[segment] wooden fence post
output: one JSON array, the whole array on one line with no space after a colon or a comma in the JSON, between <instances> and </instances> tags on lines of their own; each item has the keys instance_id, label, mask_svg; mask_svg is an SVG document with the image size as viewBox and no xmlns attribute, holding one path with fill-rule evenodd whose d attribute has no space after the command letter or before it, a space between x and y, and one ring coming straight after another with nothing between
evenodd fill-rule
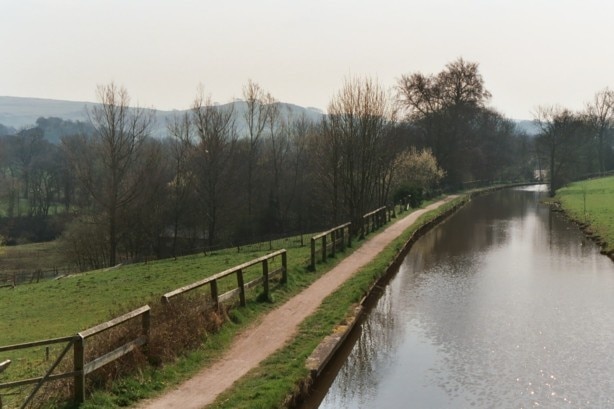
<instances>
[{"instance_id":1,"label":"wooden fence post","mask_svg":"<svg viewBox=\"0 0 614 409\"><path fill-rule=\"evenodd\" d=\"M311 267L314 272L316 269L316 241L312 236L311 241Z\"/></svg>"},{"instance_id":2,"label":"wooden fence post","mask_svg":"<svg viewBox=\"0 0 614 409\"><path fill-rule=\"evenodd\" d=\"M362 224L360 232L360 238L364 238L366 234L365 232L366 232L365 224L367 223L368 219L367 217L363 216L362 219Z\"/></svg>"},{"instance_id":3,"label":"wooden fence post","mask_svg":"<svg viewBox=\"0 0 614 409\"><path fill-rule=\"evenodd\" d=\"M244 281L243 271L238 269L237 274L237 280L239 289L240 305L244 307L246 304L245 292Z\"/></svg>"},{"instance_id":4,"label":"wooden fence post","mask_svg":"<svg viewBox=\"0 0 614 409\"><path fill-rule=\"evenodd\" d=\"M218 291L217 280L210 281L211 298L215 307L216 311L219 310L219 304Z\"/></svg>"},{"instance_id":5,"label":"wooden fence post","mask_svg":"<svg viewBox=\"0 0 614 409\"><path fill-rule=\"evenodd\" d=\"M74 357L73 358L73 366L74 372L77 372L74 377L74 398L75 402L80 404L85 402L85 383L84 360L84 338L77 333L73 348Z\"/></svg>"},{"instance_id":6,"label":"wooden fence post","mask_svg":"<svg viewBox=\"0 0 614 409\"><path fill-rule=\"evenodd\" d=\"M351 247L351 241L352 237L351 224L349 224L347 228L348 228L348 242L347 246L350 247Z\"/></svg>"},{"instance_id":7,"label":"wooden fence post","mask_svg":"<svg viewBox=\"0 0 614 409\"><path fill-rule=\"evenodd\" d=\"M269 274L268 263L268 259L264 259L262 263L263 275L263 279L264 295L267 300L269 299Z\"/></svg>"},{"instance_id":8,"label":"wooden fence post","mask_svg":"<svg viewBox=\"0 0 614 409\"><path fill-rule=\"evenodd\" d=\"M335 229L331 231L331 238L332 250L332 254L331 252L332 257L335 257L336 253L337 240L336 233L336 229Z\"/></svg>"},{"instance_id":9,"label":"wooden fence post","mask_svg":"<svg viewBox=\"0 0 614 409\"><path fill-rule=\"evenodd\" d=\"M341 251L344 251L345 249L345 227L343 227L340 229L341 245Z\"/></svg>"},{"instance_id":10,"label":"wooden fence post","mask_svg":"<svg viewBox=\"0 0 614 409\"><path fill-rule=\"evenodd\" d=\"M327 261L327 239L325 234L323 237L322 235L322 261L325 262Z\"/></svg>"},{"instance_id":11,"label":"wooden fence post","mask_svg":"<svg viewBox=\"0 0 614 409\"><path fill-rule=\"evenodd\" d=\"M282 258L282 278L281 282L285 284L286 283L287 283L288 274L287 269L287 252L284 251L281 256Z\"/></svg>"},{"instance_id":12,"label":"wooden fence post","mask_svg":"<svg viewBox=\"0 0 614 409\"><path fill-rule=\"evenodd\" d=\"M142 315L142 334L146 339L146 344L145 344L143 349L145 353L146 356L149 357L150 332L151 324L151 310L146 310Z\"/></svg>"}]
</instances>

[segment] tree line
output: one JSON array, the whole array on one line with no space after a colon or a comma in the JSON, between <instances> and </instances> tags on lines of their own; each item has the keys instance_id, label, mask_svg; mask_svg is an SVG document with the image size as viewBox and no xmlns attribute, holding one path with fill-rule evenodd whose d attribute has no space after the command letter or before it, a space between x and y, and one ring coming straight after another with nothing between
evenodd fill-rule
<instances>
[{"instance_id":1,"label":"tree line","mask_svg":"<svg viewBox=\"0 0 614 409\"><path fill-rule=\"evenodd\" d=\"M557 189L572 181L583 178L602 175L614 169L614 91L606 88L596 93L592 101L588 102L583 110L576 112L558 105L538 107L533 118L540 128L540 132L536 141L537 160L541 167L546 170L548 176L550 196L554 196Z\"/></svg>"},{"instance_id":2,"label":"tree line","mask_svg":"<svg viewBox=\"0 0 614 409\"><path fill-rule=\"evenodd\" d=\"M410 195L415 199L441 191L460 189L468 182L495 180L532 180L535 170L549 166L555 185L580 172L612 169L611 99L607 113L596 104L582 116L557 109L540 109L536 119L543 132L536 139L518 130L514 122L488 106L490 96L476 63L457 58L437 74L414 73L401 76L391 92L371 78L348 78L331 100L326 114L318 122L301 115L290 116L273 96L251 79L243 86L241 103L217 105L200 89L190 109L168 120L166 138L153 138L154 111L131 106L127 90L112 83L97 87L98 104L89 111L89 124L63 124L44 118L35 127L0 137L0 201L5 218L53 220L57 212L64 215L60 237L66 252L83 269L114 265L123 260L181 254L185 251L252 241L267 235L318 231L347 221L358 222L364 213ZM45 139L45 128L78 127L62 133L59 145ZM583 148L581 159L572 159L561 146L572 152L579 152L574 143Z\"/></svg>"}]
</instances>

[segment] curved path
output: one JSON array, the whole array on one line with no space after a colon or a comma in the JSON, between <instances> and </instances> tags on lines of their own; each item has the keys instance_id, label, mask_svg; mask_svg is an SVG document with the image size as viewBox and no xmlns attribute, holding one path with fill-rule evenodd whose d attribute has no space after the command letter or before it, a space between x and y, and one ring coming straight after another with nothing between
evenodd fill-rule
<instances>
[{"instance_id":1,"label":"curved path","mask_svg":"<svg viewBox=\"0 0 614 409\"><path fill-rule=\"evenodd\" d=\"M228 351L214 364L203 369L184 383L158 397L140 402L135 408L142 409L200 409L214 402L217 396L232 385L236 381L294 337L300 323L320 306L321 302L362 267L370 261L424 213L434 209L454 198L450 196L444 199L409 214L367 240L354 252L300 293L269 313L238 335Z\"/></svg>"}]
</instances>

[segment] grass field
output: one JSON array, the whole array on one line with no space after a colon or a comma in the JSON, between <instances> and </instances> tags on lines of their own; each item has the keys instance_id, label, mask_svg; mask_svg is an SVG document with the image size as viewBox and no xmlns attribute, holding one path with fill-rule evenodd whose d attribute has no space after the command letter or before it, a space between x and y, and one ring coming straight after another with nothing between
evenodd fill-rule
<instances>
[{"instance_id":1,"label":"grass field","mask_svg":"<svg viewBox=\"0 0 614 409\"><path fill-rule=\"evenodd\" d=\"M595 179L572 183L568 186L560 189L557 193L556 198L570 217L579 222L588 225L588 229L593 233L597 235L605 242L605 246L604 251L609 252L614 251L614 177L607 177L605 178Z\"/></svg>"},{"instance_id":2,"label":"grass field","mask_svg":"<svg viewBox=\"0 0 614 409\"><path fill-rule=\"evenodd\" d=\"M59 250L59 245L57 241L50 242L25 244L14 246L6 246L0 247L0 282L3 277L3 273L10 272L26 272L30 273L38 270L47 271L55 268L64 270L68 266L66 261Z\"/></svg>"},{"instance_id":3,"label":"grass field","mask_svg":"<svg viewBox=\"0 0 614 409\"><path fill-rule=\"evenodd\" d=\"M185 257L176 261L171 260L123 266L118 268L78 274L55 280L51 280L35 284L26 284L11 288L0 289L0 308L3 318L0 322L0 345L4 345L28 341L69 335L106 320L114 313L118 315L153 299L157 299L164 293L265 254L266 252L239 253L210 256L198 255Z\"/></svg>"},{"instance_id":4,"label":"grass field","mask_svg":"<svg viewBox=\"0 0 614 409\"><path fill-rule=\"evenodd\" d=\"M267 252L223 254L214 256L190 256L177 261L169 260L146 264L132 265L105 271L95 271L33 284L25 284L12 288L0 288L0 345L7 345L72 335L143 305L157 302L162 294L265 254ZM7 372L0 376L0 382L41 376L65 345L55 344L49 348L49 359L45 346L1 353L0 360L11 359L13 363ZM236 287L236 281L230 277L220 281L220 294L231 287ZM261 274L258 265L244 271L246 282ZM294 253L301 253L299 248ZM254 288L252 295L257 294Z\"/></svg>"}]
</instances>

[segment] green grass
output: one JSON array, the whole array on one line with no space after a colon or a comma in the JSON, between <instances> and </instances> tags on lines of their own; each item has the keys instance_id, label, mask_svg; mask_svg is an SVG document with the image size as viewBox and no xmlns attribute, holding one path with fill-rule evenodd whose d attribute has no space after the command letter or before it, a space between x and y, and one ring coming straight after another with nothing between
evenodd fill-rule
<instances>
[{"instance_id":1,"label":"green grass","mask_svg":"<svg viewBox=\"0 0 614 409\"><path fill-rule=\"evenodd\" d=\"M164 293L265 254L266 252L238 253L212 256L197 255L180 258L178 261L170 260L123 266L115 269L101 270L78 274L55 280L46 281L36 284L27 284L18 286L13 289L8 288L0 289L0 309L4 318L0 322L0 346L9 344L69 335L107 320L113 314L126 312L130 309L158 298Z\"/></svg>"},{"instance_id":2,"label":"green grass","mask_svg":"<svg viewBox=\"0 0 614 409\"><path fill-rule=\"evenodd\" d=\"M66 262L60 251L58 241L52 241L50 242L26 244L11 246L4 246L0 247L0 272L13 271L24 271L31 272L39 269L44 271L54 268L60 268L66 266Z\"/></svg>"},{"instance_id":3,"label":"green grass","mask_svg":"<svg viewBox=\"0 0 614 409\"><path fill-rule=\"evenodd\" d=\"M38 340L68 336L115 317L147 303L157 302L162 294L265 254L266 252L230 253L215 255L198 255L185 257L176 261L167 260L143 264L124 266L120 268L88 272L55 280L44 281L37 284L24 284L13 288L0 288L0 345L9 345ZM49 361L45 346L1 353L0 360L11 359L12 363L9 369L0 376L0 382L41 376L65 345L55 344L49 347ZM244 270L246 282L261 274L259 265ZM220 293L236 286L235 279L229 277L219 283ZM300 257L307 249L293 249L294 257ZM279 256L270 269L276 268L280 261ZM257 295L255 288L251 294Z\"/></svg>"},{"instance_id":4,"label":"green grass","mask_svg":"<svg viewBox=\"0 0 614 409\"><path fill-rule=\"evenodd\" d=\"M201 254L179 258L124 266L118 268L88 272L60 279L21 285L14 288L0 288L0 346L71 335L147 303L157 302L162 294L271 252L267 243L242 248L240 253L235 249L222 250L206 255ZM231 310L231 322L223 327L220 333L206 339L202 350L194 351L178 362L175 368L162 375L159 371L152 371L152 384L140 386L137 392L123 386L129 379L117 383L120 390L118 406L127 396L157 386L162 378L165 385L171 379L178 381L185 378L218 354L218 350L230 342L224 341L236 333L242 326L254 321L262 312L275 307L276 303L264 303L256 301L261 290L257 287L248 294L248 308ZM272 302L289 298L311 283L329 267L337 263L340 259L331 259L326 265L319 265L318 272L308 272L309 246L288 248L289 280L286 286L273 286ZM9 359L13 361L9 370L0 376L0 382L41 375L52 361L47 361L45 347L0 353L0 360ZM245 282L261 275L261 265L257 265L244 270ZM236 278L232 276L218 282L220 293L236 286ZM60 344L50 348L51 360L64 346ZM277 257L269 266L270 272L281 264L281 257ZM277 244L291 244L288 239Z\"/></svg>"},{"instance_id":5,"label":"green grass","mask_svg":"<svg viewBox=\"0 0 614 409\"><path fill-rule=\"evenodd\" d=\"M589 180L573 183L557 191L556 199L558 200L565 211L570 217L579 222L588 225L591 232L600 237L605 243L605 251L610 252L614 251L614 177L607 177L598 179Z\"/></svg>"},{"instance_id":6,"label":"green grass","mask_svg":"<svg viewBox=\"0 0 614 409\"><path fill-rule=\"evenodd\" d=\"M13 210L13 216L26 216L30 209L30 205L29 200L24 198L19 198L19 207L15 206ZM65 205L55 202L50 205L48 213L49 215L53 215L57 214L66 213ZM8 204L6 200L0 200L0 216L4 217L8 217Z\"/></svg>"}]
</instances>

